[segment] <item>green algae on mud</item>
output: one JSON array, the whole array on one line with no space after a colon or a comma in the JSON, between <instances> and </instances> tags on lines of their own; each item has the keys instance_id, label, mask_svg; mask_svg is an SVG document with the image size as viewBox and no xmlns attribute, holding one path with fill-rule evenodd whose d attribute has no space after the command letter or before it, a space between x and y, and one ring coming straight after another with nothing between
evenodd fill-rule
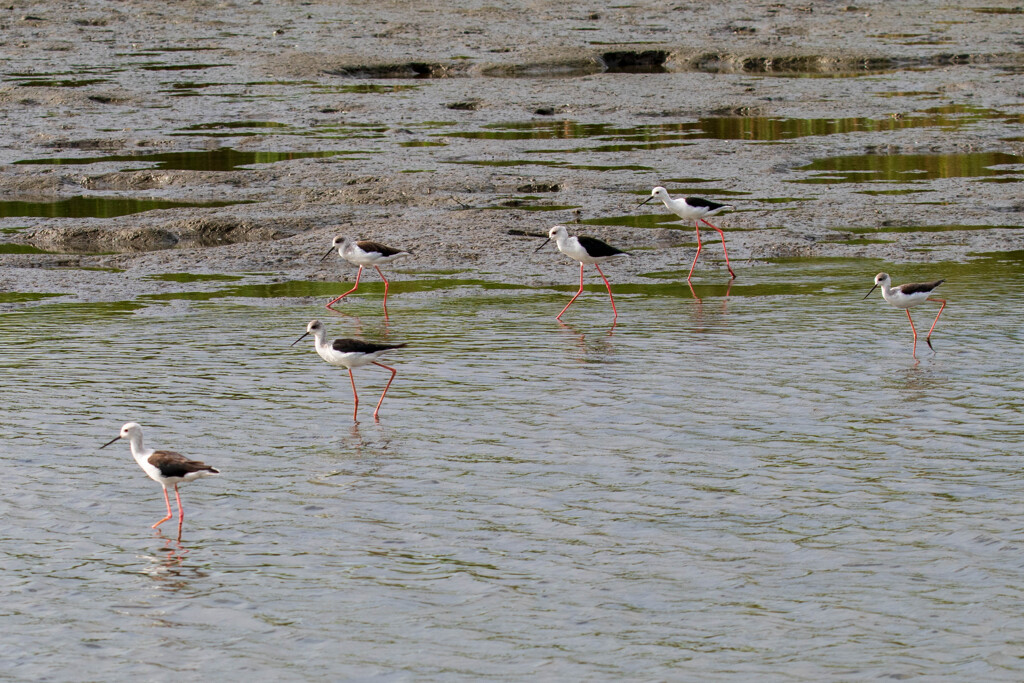
<instances>
[{"instance_id":1,"label":"green algae on mud","mask_svg":"<svg viewBox=\"0 0 1024 683\"><path fill-rule=\"evenodd\" d=\"M271 121L229 121L227 122L213 122L191 125L169 135L178 136L231 137L249 137L283 133L292 130L292 125Z\"/></svg>"},{"instance_id":2,"label":"green algae on mud","mask_svg":"<svg viewBox=\"0 0 1024 683\"><path fill-rule=\"evenodd\" d=\"M679 217L673 214L661 213L614 216L585 219L581 220L579 224L602 226L617 226L648 229L657 228L682 229L687 228L692 229L692 227L679 223Z\"/></svg>"},{"instance_id":3,"label":"green algae on mud","mask_svg":"<svg viewBox=\"0 0 1024 683\"><path fill-rule=\"evenodd\" d=\"M842 231L854 234L895 233L904 233L908 234L919 233L933 233L961 231L1006 230L1020 230L1024 226L1018 225L974 225L945 224L939 225L890 226L872 227L863 227L843 228Z\"/></svg>"},{"instance_id":4,"label":"green algae on mud","mask_svg":"<svg viewBox=\"0 0 1024 683\"><path fill-rule=\"evenodd\" d=\"M1024 156L1001 152L970 152L946 154L867 154L831 157L816 160L794 170L818 172L809 177L792 180L786 182L816 184L886 182L906 183L915 181L962 177L1021 176L1022 170L997 168L1004 165L1019 165L1024 163Z\"/></svg>"},{"instance_id":5,"label":"green algae on mud","mask_svg":"<svg viewBox=\"0 0 1024 683\"><path fill-rule=\"evenodd\" d=\"M34 303L57 297L68 296L64 293L36 293L14 292L0 292L0 304L13 304Z\"/></svg>"},{"instance_id":6,"label":"green algae on mud","mask_svg":"<svg viewBox=\"0 0 1024 683\"><path fill-rule=\"evenodd\" d=\"M166 273L146 276L142 279L150 280L183 283L213 281L238 281L244 279L244 276L212 273Z\"/></svg>"},{"instance_id":7,"label":"green algae on mud","mask_svg":"<svg viewBox=\"0 0 1024 683\"><path fill-rule=\"evenodd\" d=\"M894 263L875 258L853 257L796 257L768 258L740 270L735 281L729 278L722 261L717 259L698 268L691 283L685 281L689 272L688 261L680 267L639 273L640 281L616 282L613 271L609 271L615 295L679 299L768 297L794 295L817 295L853 291L884 269L902 282L939 277L954 281L958 278L970 279L979 288L990 277L1017 277L1024 273L1024 252L974 253L967 261L915 262ZM39 294L11 292L0 294L0 303L19 304L9 312L25 313L25 306L41 311L60 310L84 316L132 312L151 305L180 301L200 303L229 299L293 299L330 299L347 289L349 280L335 281L296 280L215 287L219 283L236 282L242 275L181 273L169 273L147 276L142 279L185 284L212 284L215 289L147 293L121 302L47 301L52 298L70 296L58 293ZM392 306L400 307L402 295L429 294L429 299L475 306L504 306L502 298L493 294L502 291L530 292L554 301L579 287L575 276L567 271L564 282L531 285L496 282L472 277L451 277L468 271L417 272L417 280L391 281ZM343 304L351 312L379 308L384 283L367 282ZM588 279L583 290L600 296L605 293L604 284ZM416 308L433 306L416 297ZM855 244L865 240L854 239L840 243Z\"/></svg>"},{"instance_id":8,"label":"green algae on mud","mask_svg":"<svg viewBox=\"0 0 1024 683\"><path fill-rule=\"evenodd\" d=\"M212 171L223 172L232 171L244 166L312 158L322 158L366 153L346 150L303 152L241 151L230 148L218 148L212 150L109 155L97 157L76 157L29 159L15 161L14 164L31 165L87 165L99 163L113 163L122 162L126 164L121 170L147 170L129 167L139 164L153 164L146 168L166 170Z\"/></svg>"},{"instance_id":9,"label":"green algae on mud","mask_svg":"<svg viewBox=\"0 0 1024 683\"><path fill-rule=\"evenodd\" d=\"M763 116L727 116L703 117L691 122L624 126L600 123L582 123L572 120L510 122L486 124L476 131L440 132L434 136L491 140L523 140L586 139L601 142L631 143L557 150L529 150L536 153L627 151L634 149L652 149L669 142L706 139L759 141L765 142L859 132L881 132L920 128L953 129L986 120L1019 122L1020 116L974 106L954 104L902 115L876 118L862 117L804 119Z\"/></svg>"},{"instance_id":10,"label":"green algae on mud","mask_svg":"<svg viewBox=\"0 0 1024 683\"><path fill-rule=\"evenodd\" d=\"M25 217L56 218L110 218L156 210L175 208L205 207L212 208L231 206L250 202L238 201L189 202L151 199L134 199L121 197L99 196L83 196L79 195L65 199L41 202L15 201L0 201L0 218Z\"/></svg>"},{"instance_id":11,"label":"green algae on mud","mask_svg":"<svg viewBox=\"0 0 1024 683\"><path fill-rule=\"evenodd\" d=\"M630 170L655 171L654 168L641 165L595 165L573 164L566 162L531 160L464 160L446 161L442 163L502 167L510 167L526 165L533 165L576 170L611 171Z\"/></svg>"},{"instance_id":12,"label":"green algae on mud","mask_svg":"<svg viewBox=\"0 0 1024 683\"><path fill-rule=\"evenodd\" d=\"M0 243L0 254L43 254L52 253L30 245L11 243Z\"/></svg>"},{"instance_id":13,"label":"green algae on mud","mask_svg":"<svg viewBox=\"0 0 1024 683\"><path fill-rule=\"evenodd\" d=\"M150 301L182 300L203 301L225 298L258 298L262 299L328 297L337 296L338 290L346 286L347 280L330 281L293 280L289 281L260 284L247 284L209 291L169 292L141 295L139 300ZM463 287L475 287L487 290L508 289L529 289L524 285L500 283L477 279L461 279L438 278L404 281L391 281L388 295L437 292ZM368 298L376 304L376 299L384 293L383 282L365 282L360 284L359 292L372 295L366 298L355 294L348 299L348 303L361 302Z\"/></svg>"}]
</instances>

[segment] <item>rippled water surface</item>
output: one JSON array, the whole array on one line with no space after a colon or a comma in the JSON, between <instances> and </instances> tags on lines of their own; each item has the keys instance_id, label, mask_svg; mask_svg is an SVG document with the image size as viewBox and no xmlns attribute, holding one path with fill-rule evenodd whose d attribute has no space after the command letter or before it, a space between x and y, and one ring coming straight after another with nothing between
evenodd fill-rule
<instances>
[{"instance_id":1,"label":"rippled water surface","mask_svg":"<svg viewBox=\"0 0 1024 683\"><path fill-rule=\"evenodd\" d=\"M843 680L918 676L951 680L1020 680L1024 627L1024 512L1020 260L1011 255L964 265L905 265L836 261L741 269L731 290L709 270L693 295L677 277L650 277L650 285L616 286L619 324L610 330L610 309L598 279L558 325L553 317L573 292L573 267L562 289L485 289L471 284L420 293L393 288L387 326L372 287L342 309L356 317L327 314L318 298L239 298L85 304L50 299L0 315L2 423L2 658L14 678L155 679L201 676L209 680L479 679ZM128 419L143 424L148 445L174 449L219 467L223 475L181 487L187 514L181 541L148 528L164 511L159 487L138 469L123 442L98 451ZM409 342L385 360L399 370L376 424L370 416L388 372L376 367L356 369L361 421L353 425L348 377L320 361L308 340L289 348L313 316L324 320L331 334ZM914 363L905 315L878 298L860 300L883 265L898 282L943 276L949 305L936 327L934 356L922 342ZM935 308L914 313L925 331Z\"/></svg>"}]
</instances>

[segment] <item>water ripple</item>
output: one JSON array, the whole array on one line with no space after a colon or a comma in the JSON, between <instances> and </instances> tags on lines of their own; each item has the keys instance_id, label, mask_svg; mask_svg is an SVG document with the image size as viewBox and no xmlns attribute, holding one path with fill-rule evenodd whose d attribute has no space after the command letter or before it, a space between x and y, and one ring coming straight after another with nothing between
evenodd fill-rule
<instances>
[{"instance_id":1,"label":"water ripple","mask_svg":"<svg viewBox=\"0 0 1024 683\"><path fill-rule=\"evenodd\" d=\"M924 347L915 365L903 314L876 301L860 302L865 277L834 280L829 293L694 300L622 294L619 324L610 330L606 299L586 295L557 323L565 292L462 292L452 299L397 297L387 327L377 319L376 301L349 307L366 318L329 317L329 331L410 342L388 358L399 371L376 424L370 416L388 373L375 367L356 369L361 421L353 425L347 373L324 365L308 345L289 347L314 312L301 302L247 306L244 300L193 304L186 315L137 315L85 306L43 306L4 317L0 385L8 398L0 439L7 479L0 502L3 613L9 626L0 654L10 675L31 679L57 674L53 662L75 660L78 678L253 672L284 679L353 678L677 678L817 681L886 677L1015 680L1021 667L1012 653L1024 612L1022 435L1019 294L965 281L936 330L934 356ZM136 469L123 443L98 451L129 418L145 425L147 442L213 463L224 475L181 488L187 516L181 543L147 527L164 513L161 490ZM157 662L153 653L170 641L190 650L188 660Z\"/></svg>"}]
</instances>

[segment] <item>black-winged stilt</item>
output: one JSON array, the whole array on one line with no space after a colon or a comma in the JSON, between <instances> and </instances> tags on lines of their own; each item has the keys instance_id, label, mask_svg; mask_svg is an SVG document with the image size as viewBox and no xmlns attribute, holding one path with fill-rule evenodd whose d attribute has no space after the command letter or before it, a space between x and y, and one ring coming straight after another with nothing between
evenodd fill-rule
<instances>
[{"instance_id":1,"label":"black-winged stilt","mask_svg":"<svg viewBox=\"0 0 1024 683\"><path fill-rule=\"evenodd\" d=\"M689 282L702 247L699 225L701 221L719 232L721 236L728 270L732 278L736 277L731 267L725 243L724 231L707 221L705 217L715 215L725 209L734 209L732 205L722 204L705 199L692 197L682 198L672 198L664 187L653 187L650 197L639 204L643 205L656 198L661 200L669 211L675 214L684 220L693 220L695 225L697 238L697 250L687 280Z\"/></svg>"},{"instance_id":2,"label":"black-winged stilt","mask_svg":"<svg viewBox=\"0 0 1024 683\"><path fill-rule=\"evenodd\" d=\"M598 264L614 256L627 253L600 240L589 236L569 236L565 225L556 225L550 229L547 240L534 251L538 251L554 238L558 250L571 258L580 262L580 287L575 295L555 318L560 320L562 315L583 291L584 264L593 264L603 279L609 294L613 311L613 321L617 319L617 311L609 282Z\"/></svg>"},{"instance_id":3,"label":"black-winged stilt","mask_svg":"<svg viewBox=\"0 0 1024 683\"><path fill-rule=\"evenodd\" d=\"M123 425L119 435L100 447L104 448L123 438L129 439L131 453L137 463L148 476L163 487L167 509L167 516L154 524L150 528L156 528L173 517L167 489L168 485L173 486L179 511L178 535L180 539L183 520L183 510L178 489L178 484L189 482L202 477L220 474L218 470L201 462L189 459L177 452L147 449L143 445L142 427L136 423L130 422Z\"/></svg>"},{"instance_id":4,"label":"black-winged stilt","mask_svg":"<svg viewBox=\"0 0 1024 683\"><path fill-rule=\"evenodd\" d=\"M397 373L396 369L376 361L379 356L391 350L405 347L406 343L396 344L378 344L350 338L341 338L329 341L324 325L319 320L312 320L307 326L306 332L291 344L293 346L310 334L314 335L315 348L320 357L330 365L347 368L353 390L354 404L353 419L356 419L359 401L352 371L353 368L371 364L377 365L390 371L391 375L373 414L375 420L379 419L378 413L387 391Z\"/></svg>"},{"instance_id":5,"label":"black-winged stilt","mask_svg":"<svg viewBox=\"0 0 1024 683\"><path fill-rule=\"evenodd\" d=\"M929 301L942 303L926 338L927 345L934 351L930 339L933 330L947 302L943 299L934 298L930 296L945 280L939 280L923 283L909 283L896 286L892 286L890 276L884 272L876 275L873 286L864 298L865 300L876 288L881 287L883 297L889 304L905 310L914 335L914 343L912 355L916 356L917 333L909 309Z\"/></svg>"},{"instance_id":6,"label":"black-winged stilt","mask_svg":"<svg viewBox=\"0 0 1024 683\"><path fill-rule=\"evenodd\" d=\"M387 315L387 301L389 282L383 275L377 264L387 264L399 258L410 255L411 252L400 250L370 240L354 241L345 236L338 236L333 239L331 248L320 261L324 260L336 249L342 258L359 267L354 285L351 289L327 303L326 308L333 310L332 305L354 291L358 288L363 267L373 266L381 277L385 285L383 306L385 315Z\"/></svg>"}]
</instances>

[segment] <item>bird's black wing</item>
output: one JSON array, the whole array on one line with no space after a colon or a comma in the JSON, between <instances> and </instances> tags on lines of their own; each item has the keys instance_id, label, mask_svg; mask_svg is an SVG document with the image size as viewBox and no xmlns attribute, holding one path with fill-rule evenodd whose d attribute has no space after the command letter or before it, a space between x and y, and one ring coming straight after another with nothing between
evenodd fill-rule
<instances>
[{"instance_id":1,"label":"bird's black wing","mask_svg":"<svg viewBox=\"0 0 1024 683\"><path fill-rule=\"evenodd\" d=\"M158 468L163 476L170 477L183 477L189 473L206 470L219 475L218 470L199 461L191 460L178 453L169 451L155 451L148 459L149 463Z\"/></svg>"},{"instance_id":2,"label":"bird's black wing","mask_svg":"<svg viewBox=\"0 0 1024 683\"><path fill-rule=\"evenodd\" d=\"M357 246L365 252L373 252L378 253L385 257L390 257L401 253L405 250L401 250L390 247L374 241L365 240L363 241L358 241Z\"/></svg>"},{"instance_id":3,"label":"bird's black wing","mask_svg":"<svg viewBox=\"0 0 1024 683\"><path fill-rule=\"evenodd\" d=\"M625 254L627 253L596 238L585 236L578 236L577 238L580 244L589 255L596 258L612 256L618 254Z\"/></svg>"},{"instance_id":4,"label":"bird's black wing","mask_svg":"<svg viewBox=\"0 0 1024 683\"><path fill-rule=\"evenodd\" d=\"M731 205L723 204L701 198L691 197L687 197L685 201L688 204L692 206L706 208L711 211Z\"/></svg>"},{"instance_id":5,"label":"bird's black wing","mask_svg":"<svg viewBox=\"0 0 1024 683\"><path fill-rule=\"evenodd\" d=\"M339 353L361 353L368 354L393 349L405 347L406 343L396 344L379 344L356 339L346 338L339 338L332 341L332 348Z\"/></svg>"},{"instance_id":6,"label":"bird's black wing","mask_svg":"<svg viewBox=\"0 0 1024 683\"><path fill-rule=\"evenodd\" d=\"M930 292L936 288L944 282L944 279L925 283L910 283L902 285L899 288L902 293L908 295L925 292Z\"/></svg>"}]
</instances>

